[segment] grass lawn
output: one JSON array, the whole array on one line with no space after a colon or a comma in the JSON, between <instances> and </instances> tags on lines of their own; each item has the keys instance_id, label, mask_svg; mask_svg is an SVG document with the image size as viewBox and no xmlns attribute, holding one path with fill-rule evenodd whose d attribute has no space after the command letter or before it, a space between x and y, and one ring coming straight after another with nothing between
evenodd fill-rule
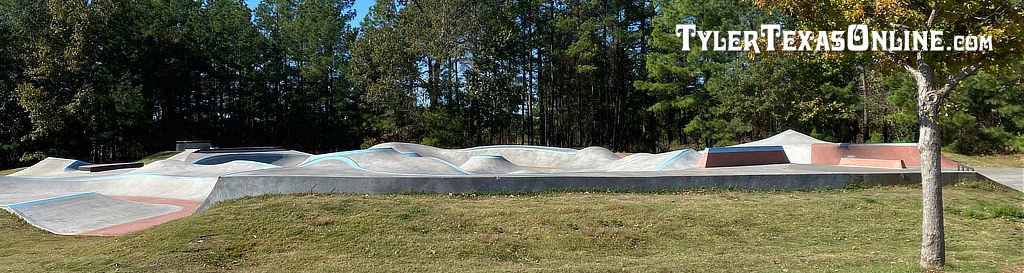
<instances>
[{"instance_id":1,"label":"grass lawn","mask_svg":"<svg viewBox=\"0 0 1024 273\"><path fill-rule=\"evenodd\" d=\"M18 168L6 170L0 170L0 175L9 175L25 169L28 167L20 167L22 168Z\"/></svg>"},{"instance_id":2,"label":"grass lawn","mask_svg":"<svg viewBox=\"0 0 1024 273\"><path fill-rule=\"evenodd\" d=\"M981 155L971 156L947 152L942 153L952 160L974 168L1024 168L1024 154L1008 154L986 155Z\"/></svg>"},{"instance_id":3,"label":"grass lawn","mask_svg":"<svg viewBox=\"0 0 1024 273\"><path fill-rule=\"evenodd\" d=\"M792 271L919 272L918 259L920 244L920 190L912 187L881 187L877 188L794 192L730 191L691 191L660 193L594 193L566 192L516 196L425 194L376 195L273 195L225 201L204 212L123 237L77 237L53 235L35 228L9 213L0 213L0 271L218 271L431 272L494 271L597 272L620 271L676 272L681 271ZM945 187L948 272L982 272L1024 270L1024 194L981 182Z\"/></svg>"}]
</instances>

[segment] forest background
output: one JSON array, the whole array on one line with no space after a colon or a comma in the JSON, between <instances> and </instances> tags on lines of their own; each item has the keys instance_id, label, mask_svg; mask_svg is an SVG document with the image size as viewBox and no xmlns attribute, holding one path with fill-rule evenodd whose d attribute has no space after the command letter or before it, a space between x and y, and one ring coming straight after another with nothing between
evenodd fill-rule
<instances>
[{"instance_id":1,"label":"forest background","mask_svg":"<svg viewBox=\"0 0 1024 273\"><path fill-rule=\"evenodd\" d=\"M572 147L601 146L620 152L652 152L729 145L764 138L790 128L835 142L916 142L918 129L915 83L903 69L871 55L800 52L753 54L746 52L680 51L680 41L673 33L676 23L693 23L703 30L750 30L771 22L799 28L800 19L738 0L427 0L375 2L363 18L357 18L353 0L263 0L253 9L241 0L0 0L0 169L27 165L50 155L96 162L131 160L171 148L176 140L208 139L220 146L281 146L314 153L356 149L392 140L449 148L497 144L520 144ZM1024 61L1018 56L1008 66L971 76L943 103L941 121L944 150L966 154L1019 153L1024 147Z\"/></svg>"}]
</instances>

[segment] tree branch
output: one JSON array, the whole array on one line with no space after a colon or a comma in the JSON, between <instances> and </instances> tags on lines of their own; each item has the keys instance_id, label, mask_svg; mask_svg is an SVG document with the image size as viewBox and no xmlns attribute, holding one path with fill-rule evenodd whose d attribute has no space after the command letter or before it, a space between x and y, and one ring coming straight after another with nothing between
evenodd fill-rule
<instances>
[{"instance_id":1,"label":"tree branch","mask_svg":"<svg viewBox=\"0 0 1024 273\"><path fill-rule=\"evenodd\" d=\"M931 30L931 29L934 24L935 19L938 17L939 9L939 3L935 3L935 7L932 10L925 24L925 30Z\"/></svg>"},{"instance_id":2,"label":"tree branch","mask_svg":"<svg viewBox=\"0 0 1024 273\"><path fill-rule=\"evenodd\" d=\"M898 55L891 51L882 51L885 56L896 64L900 66L905 68L909 68L909 64L906 59L899 55Z\"/></svg>"},{"instance_id":3,"label":"tree branch","mask_svg":"<svg viewBox=\"0 0 1024 273\"><path fill-rule=\"evenodd\" d=\"M414 0L412 0L413 4L418 8L420 12L424 12L423 8L419 3L418 1Z\"/></svg>"},{"instance_id":4,"label":"tree branch","mask_svg":"<svg viewBox=\"0 0 1024 273\"><path fill-rule=\"evenodd\" d=\"M939 94L941 96L945 96L959 85L964 79L977 73L984 65L986 58L982 58L973 64L968 66L963 69L958 73L949 79L942 89Z\"/></svg>"},{"instance_id":5,"label":"tree branch","mask_svg":"<svg viewBox=\"0 0 1024 273\"><path fill-rule=\"evenodd\" d=\"M910 30L912 29L908 26L902 24L894 23L889 23L890 26L897 29L904 30Z\"/></svg>"}]
</instances>

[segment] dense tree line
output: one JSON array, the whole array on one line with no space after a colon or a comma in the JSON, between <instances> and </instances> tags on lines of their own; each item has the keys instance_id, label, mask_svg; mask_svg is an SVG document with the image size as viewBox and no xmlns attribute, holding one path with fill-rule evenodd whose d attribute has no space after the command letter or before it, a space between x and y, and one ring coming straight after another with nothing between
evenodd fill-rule
<instances>
[{"instance_id":1,"label":"dense tree line","mask_svg":"<svg viewBox=\"0 0 1024 273\"><path fill-rule=\"evenodd\" d=\"M387 141L405 141L447 147L493 144L529 144L573 147L597 145L620 151L648 152L727 145L761 138L792 128L830 141L916 141L917 119L913 79L872 58L805 53L763 54L699 51L684 52L673 33L675 23L692 23L711 30L755 29L762 23L790 24L794 19L736 0L479 0L378 1L364 18L355 18L351 0L264 0L254 11L239 0L49 0L9 0L0 2L0 167L23 165L46 156L74 157L99 162L123 160L170 148L174 140L209 139L222 146L277 145L312 152L353 149ZM948 148L965 153L1014 152L1024 148L1024 63L1017 62L1013 67L969 78L945 103L942 123Z\"/></svg>"},{"instance_id":2,"label":"dense tree line","mask_svg":"<svg viewBox=\"0 0 1024 273\"><path fill-rule=\"evenodd\" d=\"M187 1L183 0L125 1L115 0L67 1L5 0L0 8L0 47L3 51L0 86L3 98L1 111L4 167L50 156L76 157L100 162L135 158L171 147L175 140L210 139L223 146L260 145L282 145L316 152L359 145L357 97L348 80L349 49L357 31L346 23L353 18L352 1L265 1L254 11L238 0Z\"/></svg>"}]
</instances>

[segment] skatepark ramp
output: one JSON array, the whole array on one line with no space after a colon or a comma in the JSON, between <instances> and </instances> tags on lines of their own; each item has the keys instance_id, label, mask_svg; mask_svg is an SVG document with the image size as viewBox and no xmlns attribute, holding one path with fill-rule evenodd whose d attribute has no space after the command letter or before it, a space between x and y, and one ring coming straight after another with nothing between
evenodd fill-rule
<instances>
[{"instance_id":1,"label":"skatepark ramp","mask_svg":"<svg viewBox=\"0 0 1024 273\"><path fill-rule=\"evenodd\" d=\"M792 130L766 139L730 147L714 147L701 151L687 149L662 153L637 153L622 157L603 147L577 149L522 145L500 145L453 149L444 149L412 143L384 143L365 149L315 155L277 147L258 148L187 150L169 158L144 165L121 165L111 168L71 159L47 158L28 168L8 176L0 176L0 207L17 215L33 225L56 234L113 236L140 230L201 211L222 200L267 194L311 193L493 192L537 192L567 189L633 191L673 190L707 187L726 187L769 190L840 188L851 184L878 185L919 183L919 160L914 161L916 147L911 144L889 145L852 145L823 142ZM977 172L963 169L943 170L943 182L947 184L966 179L978 179ZM906 168L881 168L877 166L839 166L844 161L848 165L906 162Z\"/></svg>"}]
</instances>

